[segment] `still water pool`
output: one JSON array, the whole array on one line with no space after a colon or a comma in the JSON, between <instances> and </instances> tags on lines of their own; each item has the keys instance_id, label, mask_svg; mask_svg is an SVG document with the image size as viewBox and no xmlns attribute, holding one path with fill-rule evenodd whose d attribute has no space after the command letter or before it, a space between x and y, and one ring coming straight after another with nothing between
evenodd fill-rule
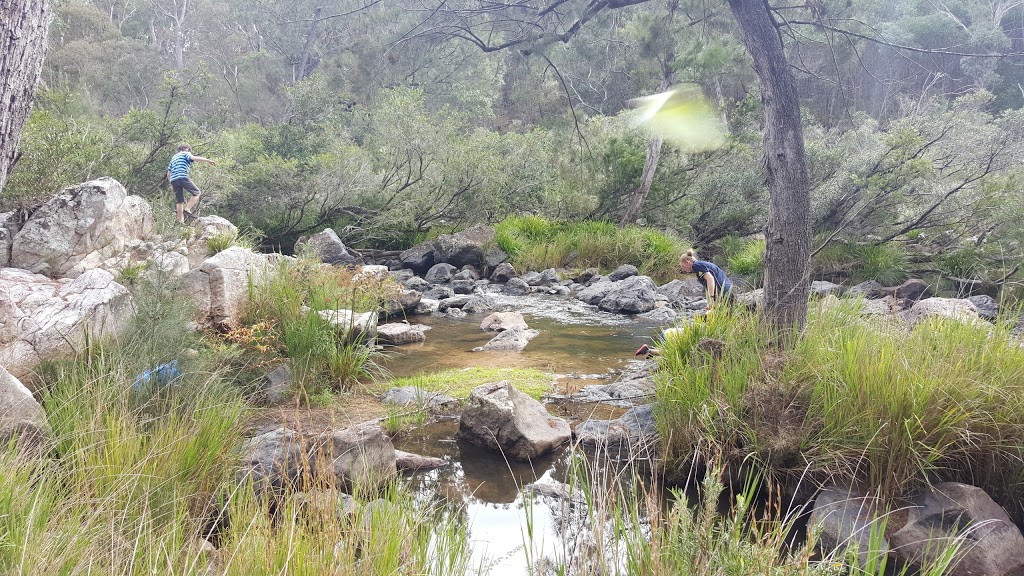
<instances>
[{"instance_id":1,"label":"still water pool","mask_svg":"<svg viewBox=\"0 0 1024 576\"><path fill-rule=\"evenodd\" d=\"M516 575L529 573L529 563L540 557L563 559L581 533L569 527L565 503L553 498L525 495L521 488L532 483L554 485L571 481L569 451L563 450L528 463L506 461L501 455L455 439L459 421L449 420L433 423L395 439L396 449L445 459L446 467L412 475L409 480L418 501L433 504L441 503L464 515L473 552L472 574ZM660 326L629 316L606 313L571 298L541 296L511 297L491 293L497 311L521 311L530 327L541 332L521 353L471 351L487 343L492 336L478 327L486 314L472 314L460 320L442 316L414 317L410 321L430 326L425 343L388 349L386 366L396 377L463 367L509 367L534 368L587 383L591 380L607 383L633 358L633 351L658 333ZM620 413L616 409L603 411L600 417L615 418ZM548 406L552 413L567 414L554 406Z\"/></svg>"}]
</instances>

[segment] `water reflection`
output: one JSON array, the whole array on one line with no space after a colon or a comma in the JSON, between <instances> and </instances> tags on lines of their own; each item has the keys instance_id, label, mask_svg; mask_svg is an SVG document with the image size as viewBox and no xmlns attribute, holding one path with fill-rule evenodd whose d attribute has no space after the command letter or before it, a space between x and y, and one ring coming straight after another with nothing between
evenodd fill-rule
<instances>
[{"instance_id":1,"label":"water reflection","mask_svg":"<svg viewBox=\"0 0 1024 576\"><path fill-rule=\"evenodd\" d=\"M527 574L538 561L572 564L580 552L592 550L596 541L608 539L608 534L591 522L594 502L586 500L582 490L567 488L583 475L572 467L580 465L581 454L565 450L531 462L504 460L499 454L456 439L458 421L448 420L430 424L396 438L395 445L398 449L446 459L448 465L438 469L409 475L408 482L418 504L442 507L461 516L468 527L472 555L473 574ZM611 483L621 490L638 476L647 477L646 471L627 470L615 467L603 456L599 465L587 469L591 476L596 472L602 478L590 478L604 493L612 492ZM542 485L550 489L528 489L523 487ZM606 543L613 550L615 543Z\"/></svg>"},{"instance_id":2,"label":"water reflection","mask_svg":"<svg viewBox=\"0 0 1024 576\"><path fill-rule=\"evenodd\" d=\"M534 368L559 374L573 373L599 376L621 369L630 360L635 349L659 333L660 326L655 323L642 321L632 316L607 313L572 298L549 296L512 297L489 293L495 311L520 311L530 327L541 332L521 353L481 351L473 352L473 348L485 345L495 335L479 329L479 324L487 314L471 314L462 319L454 319L441 315L411 317L409 321L430 326L425 342L388 349L384 364L396 377L409 376L420 373L475 366L510 368Z\"/></svg>"}]
</instances>

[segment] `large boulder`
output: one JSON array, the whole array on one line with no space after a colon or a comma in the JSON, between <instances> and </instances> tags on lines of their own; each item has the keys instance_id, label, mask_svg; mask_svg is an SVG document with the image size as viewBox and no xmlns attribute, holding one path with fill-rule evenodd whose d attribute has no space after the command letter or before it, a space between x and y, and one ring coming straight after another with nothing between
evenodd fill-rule
<instances>
[{"instance_id":1,"label":"large boulder","mask_svg":"<svg viewBox=\"0 0 1024 576\"><path fill-rule=\"evenodd\" d=\"M238 228L231 222L225 218L215 215L197 217L193 223L193 228L197 231L196 239L202 241L207 241L212 238L220 236L237 236L239 232Z\"/></svg>"},{"instance_id":2,"label":"large boulder","mask_svg":"<svg viewBox=\"0 0 1024 576\"><path fill-rule=\"evenodd\" d=\"M998 318L999 312L999 304L993 297L986 295L975 295L966 299L974 305L979 316L986 320L994 321Z\"/></svg>"},{"instance_id":3,"label":"large boulder","mask_svg":"<svg viewBox=\"0 0 1024 576\"><path fill-rule=\"evenodd\" d=\"M521 312L514 311L509 312L496 312L489 315L482 321L480 326L482 330L492 332L500 332L512 329L527 329L529 328Z\"/></svg>"},{"instance_id":4,"label":"large boulder","mask_svg":"<svg viewBox=\"0 0 1024 576\"><path fill-rule=\"evenodd\" d=\"M378 425L373 421L349 427L339 431L330 431L320 434L305 434L286 428L281 428L264 433L247 440L243 445L240 465L235 478L238 482L252 481L256 494L308 488L318 478L332 479L338 487L350 488L354 486L369 487L385 482L396 473L394 446Z\"/></svg>"},{"instance_id":5,"label":"large boulder","mask_svg":"<svg viewBox=\"0 0 1024 576\"><path fill-rule=\"evenodd\" d=\"M497 283L504 283L518 276L513 264L505 262L497 265L491 275L490 280Z\"/></svg>"},{"instance_id":6,"label":"large boulder","mask_svg":"<svg viewBox=\"0 0 1024 576\"><path fill-rule=\"evenodd\" d=\"M841 558L848 549L856 554L859 566L864 567L873 560L872 555L888 553L889 544L881 533L877 535L875 550L871 547L872 530L881 530L881 525L875 523L881 509L878 499L830 485L821 491L815 499L813 509L808 524L818 531L818 544L826 554L838 553Z\"/></svg>"},{"instance_id":7,"label":"large boulder","mask_svg":"<svg viewBox=\"0 0 1024 576\"><path fill-rule=\"evenodd\" d=\"M476 290L476 283L471 280L464 280L452 280L450 286L455 294L473 294Z\"/></svg>"},{"instance_id":8,"label":"large boulder","mask_svg":"<svg viewBox=\"0 0 1024 576\"><path fill-rule=\"evenodd\" d=\"M671 306L658 306L650 311L638 315L638 318L648 321L655 322L664 325L672 324L679 318L679 314Z\"/></svg>"},{"instance_id":9,"label":"large boulder","mask_svg":"<svg viewBox=\"0 0 1024 576\"><path fill-rule=\"evenodd\" d=\"M632 408L615 420L587 420L577 425L574 433L578 441L584 445L618 451L627 451L633 453L651 453L658 449L659 437L653 411L653 405L644 405Z\"/></svg>"},{"instance_id":10,"label":"large boulder","mask_svg":"<svg viewBox=\"0 0 1024 576\"><path fill-rule=\"evenodd\" d=\"M295 246L296 252L304 247L318 256L323 263L332 265L343 264L351 264L357 262L357 258L351 254L333 229L325 228L324 230L309 237L300 237Z\"/></svg>"},{"instance_id":11,"label":"large boulder","mask_svg":"<svg viewBox=\"0 0 1024 576\"><path fill-rule=\"evenodd\" d=\"M63 279L53 280L44 276L13 268L0 269L0 364L18 379L26 375L42 360L70 355L83 349L85 339L117 335L125 328L134 311L134 302L130 292L116 281L110 272L98 269L87 270L73 280Z\"/></svg>"},{"instance_id":12,"label":"large boulder","mask_svg":"<svg viewBox=\"0 0 1024 576\"><path fill-rule=\"evenodd\" d=\"M582 390L570 396L571 400L578 403L603 403L622 406L632 406L636 404L653 401L656 387L652 372L656 365L651 359L642 361L631 361L614 382L609 384L585 386Z\"/></svg>"},{"instance_id":13,"label":"large boulder","mask_svg":"<svg viewBox=\"0 0 1024 576\"><path fill-rule=\"evenodd\" d=\"M929 318L935 317L952 319L964 322L980 322L981 320L973 303L965 299L943 298L927 298L917 302L908 310L904 313L906 322L912 327Z\"/></svg>"},{"instance_id":14,"label":"large boulder","mask_svg":"<svg viewBox=\"0 0 1024 576\"><path fill-rule=\"evenodd\" d=\"M435 246L438 262L445 262L451 264L457 268L461 268L467 264L482 269L486 263L484 247L494 239L495 233L492 227L477 225L458 233L439 236L435 241Z\"/></svg>"},{"instance_id":15,"label":"large boulder","mask_svg":"<svg viewBox=\"0 0 1024 576\"><path fill-rule=\"evenodd\" d=\"M844 293L845 296L852 297L861 297L869 299L873 299L882 297L885 288L878 282L874 280L867 280L852 287Z\"/></svg>"},{"instance_id":16,"label":"large boulder","mask_svg":"<svg viewBox=\"0 0 1024 576\"><path fill-rule=\"evenodd\" d=\"M442 262L432 266L427 272L423 278L430 284L438 284L447 283L451 281L454 275L459 270L454 266L446 262Z\"/></svg>"},{"instance_id":17,"label":"large boulder","mask_svg":"<svg viewBox=\"0 0 1024 576\"><path fill-rule=\"evenodd\" d=\"M530 460L554 450L572 437L569 424L563 419L551 416L540 402L515 389L508 380L478 386L473 390L460 419L459 436L463 440L501 452L508 457L519 460Z\"/></svg>"},{"instance_id":18,"label":"large boulder","mask_svg":"<svg viewBox=\"0 0 1024 576\"><path fill-rule=\"evenodd\" d=\"M608 279L614 282L617 282L638 275L639 273L638 269L634 266L629 264L624 264L608 275Z\"/></svg>"},{"instance_id":19,"label":"large boulder","mask_svg":"<svg viewBox=\"0 0 1024 576\"><path fill-rule=\"evenodd\" d=\"M448 395L437 392L433 392L410 386L404 387L397 387L389 389L381 398L384 403L417 408L443 408L458 405L458 399Z\"/></svg>"},{"instance_id":20,"label":"large boulder","mask_svg":"<svg viewBox=\"0 0 1024 576\"><path fill-rule=\"evenodd\" d=\"M491 311L494 307L494 304L490 297L483 295L472 295L469 299L461 308L461 310L467 313L483 313Z\"/></svg>"},{"instance_id":21,"label":"large boulder","mask_svg":"<svg viewBox=\"0 0 1024 576\"><path fill-rule=\"evenodd\" d=\"M335 310L320 310L317 314L332 325L337 333L353 338L362 337L368 339L375 337L378 319L378 315L372 312L356 313L348 309L339 309Z\"/></svg>"},{"instance_id":22,"label":"large boulder","mask_svg":"<svg viewBox=\"0 0 1024 576\"><path fill-rule=\"evenodd\" d=\"M919 301L933 296L933 292L930 286L924 281L920 279L909 279L899 286L878 289L869 294L869 298L879 298L888 296L892 296L901 306L904 309L910 308L913 304Z\"/></svg>"},{"instance_id":23,"label":"large boulder","mask_svg":"<svg viewBox=\"0 0 1024 576\"><path fill-rule=\"evenodd\" d=\"M370 421L320 435L311 444L310 461L317 475L323 477L333 477L337 484L350 490L354 487L363 487L384 484L396 474L396 460L394 447L389 437L385 435L376 421Z\"/></svg>"},{"instance_id":24,"label":"large boulder","mask_svg":"<svg viewBox=\"0 0 1024 576\"><path fill-rule=\"evenodd\" d=\"M48 435L46 417L42 407L34 398L31 392L2 366L0 366L0 442L6 444L16 438L17 443L26 448L39 448Z\"/></svg>"},{"instance_id":25,"label":"large boulder","mask_svg":"<svg viewBox=\"0 0 1024 576\"><path fill-rule=\"evenodd\" d=\"M613 287L599 303L599 308L604 311L618 313L637 314L647 312L653 309L655 304L655 283L647 276L632 276L618 282L613 283Z\"/></svg>"},{"instance_id":26,"label":"large boulder","mask_svg":"<svg viewBox=\"0 0 1024 576\"><path fill-rule=\"evenodd\" d=\"M688 303L692 301L705 298L706 294L705 288L694 278L691 277L683 280L677 279L656 288L656 292L667 297L669 302L673 307L680 308L686 308Z\"/></svg>"},{"instance_id":27,"label":"large boulder","mask_svg":"<svg viewBox=\"0 0 1024 576\"><path fill-rule=\"evenodd\" d=\"M120 183L110 178L101 178L66 188L34 212L13 238L9 266L53 277L76 277L125 251L130 242L143 239L152 232L154 222L150 205L139 196L129 195Z\"/></svg>"},{"instance_id":28,"label":"large boulder","mask_svg":"<svg viewBox=\"0 0 1024 576\"><path fill-rule=\"evenodd\" d=\"M599 305L602 300L615 288L615 283L607 279L602 279L586 287L577 294L576 298L588 304L595 305Z\"/></svg>"},{"instance_id":29,"label":"large boulder","mask_svg":"<svg viewBox=\"0 0 1024 576\"><path fill-rule=\"evenodd\" d=\"M403 345L426 341L425 331L430 327L418 324L412 325L404 323L390 323L377 326L377 339L380 343L392 345Z\"/></svg>"},{"instance_id":30,"label":"large boulder","mask_svg":"<svg viewBox=\"0 0 1024 576\"><path fill-rule=\"evenodd\" d=\"M809 290L809 296L819 298L830 295L841 296L845 290L843 286L832 282L815 280L810 283Z\"/></svg>"},{"instance_id":31,"label":"large boulder","mask_svg":"<svg viewBox=\"0 0 1024 576\"><path fill-rule=\"evenodd\" d=\"M197 322L221 329L233 329L239 326L247 310L251 285L258 286L265 282L280 259L279 255L274 254L268 255L256 253L247 249L235 246L218 253L207 259L198 267L184 277L185 291L195 302L197 310Z\"/></svg>"},{"instance_id":32,"label":"large boulder","mask_svg":"<svg viewBox=\"0 0 1024 576\"><path fill-rule=\"evenodd\" d=\"M502 289L502 293L511 296L524 296L530 294L531 290L530 286L525 281L517 277L510 278Z\"/></svg>"},{"instance_id":33,"label":"large boulder","mask_svg":"<svg viewBox=\"0 0 1024 576\"><path fill-rule=\"evenodd\" d=\"M1019 576L1024 574L1024 537L1005 511L980 488L964 484L951 482L938 484L921 492L913 499L905 525L889 537L894 554L917 567L934 560L961 536L963 540L956 558L955 565L946 573L952 576Z\"/></svg>"},{"instance_id":34,"label":"large boulder","mask_svg":"<svg viewBox=\"0 0 1024 576\"><path fill-rule=\"evenodd\" d=\"M385 317L389 317L413 314L422 299L422 295L419 291L406 289L401 291L383 303L381 313Z\"/></svg>"},{"instance_id":35,"label":"large boulder","mask_svg":"<svg viewBox=\"0 0 1024 576\"><path fill-rule=\"evenodd\" d=\"M429 241L417 245L402 252L399 257L403 267L411 269L417 274L421 275L425 273L438 261L433 242Z\"/></svg>"}]
</instances>

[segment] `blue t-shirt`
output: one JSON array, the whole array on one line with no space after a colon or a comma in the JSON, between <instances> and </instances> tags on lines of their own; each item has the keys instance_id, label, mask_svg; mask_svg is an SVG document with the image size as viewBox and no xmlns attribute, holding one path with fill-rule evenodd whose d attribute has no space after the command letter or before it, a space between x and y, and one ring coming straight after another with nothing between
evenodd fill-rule
<instances>
[{"instance_id":1,"label":"blue t-shirt","mask_svg":"<svg viewBox=\"0 0 1024 576\"><path fill-rule=\"evenodd\" d=\"M692 266L692 270L696 275L699 282L707 289L707 283L704 276L708 271L712 274L715 280L716 290L716 296L732 290L732 283L721 268L713 263L705 261L695 260Z\"/></svg>"},{"instance_id":2,"label":"blue t-shirt","mask_svg":"<svg viewBox=\"0 0 1024 576\"><path fill-rule=\"evenodd\" d=\"M191 153L187 151L182 151L175 154L170 161L168 168L170 176L169 178L171 182L181 179L188 178L190 167L193 161Z\"/></svg>"}]
</instances>

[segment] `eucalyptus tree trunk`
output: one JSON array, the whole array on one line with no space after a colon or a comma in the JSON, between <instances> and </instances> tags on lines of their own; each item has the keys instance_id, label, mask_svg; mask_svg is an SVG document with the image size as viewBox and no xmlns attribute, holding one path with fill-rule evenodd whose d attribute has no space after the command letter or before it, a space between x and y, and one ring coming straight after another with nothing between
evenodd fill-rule
<instances>
[{"instance_id":1,"label":"eucalyptus tree trunk","mask_svg":"<svg viewBox=\"0 0 1024 576\"><path fill-rule=\"evenodd\" d=\"M3 188L7 177L13 166L22 130L30 111L36 85L40 76L47 45L48 28L52 18L52 5L50 0L2 0L0 4L0 192Z\"/></svg>"},{"instance_id":2,"label":"eucalyptus tree trunk","mask_svg":"<svg viewBox=\"0 0 1024 576\"><path fill-rule=\"evenodd\" d=\"M753 60L754 67L760 81L764 115L764 160L765 179L770 195L768 224L766 232L764 318L768 326L786 340L790 330L801 330L806 324L811 244L809 183L807 174L798 95L783 47L781 36L766 0L728 0L730 8L742 32L743 41Z\"/></svg>"},{"instance_id":3,"label":"eucalyptus tree trunk","mask_svg":"<svg viewBox=\"0 0 1024 576\"><path fill-rule=\"evenodd\" d=\"M662 137L653 137L647 142L645 160L640 185L632 191L627 199L625 209L620 220L620 225L624 226L633 222L640 214L651 188L660 157L663 141Z\"/></svg>"}]
</instances>

